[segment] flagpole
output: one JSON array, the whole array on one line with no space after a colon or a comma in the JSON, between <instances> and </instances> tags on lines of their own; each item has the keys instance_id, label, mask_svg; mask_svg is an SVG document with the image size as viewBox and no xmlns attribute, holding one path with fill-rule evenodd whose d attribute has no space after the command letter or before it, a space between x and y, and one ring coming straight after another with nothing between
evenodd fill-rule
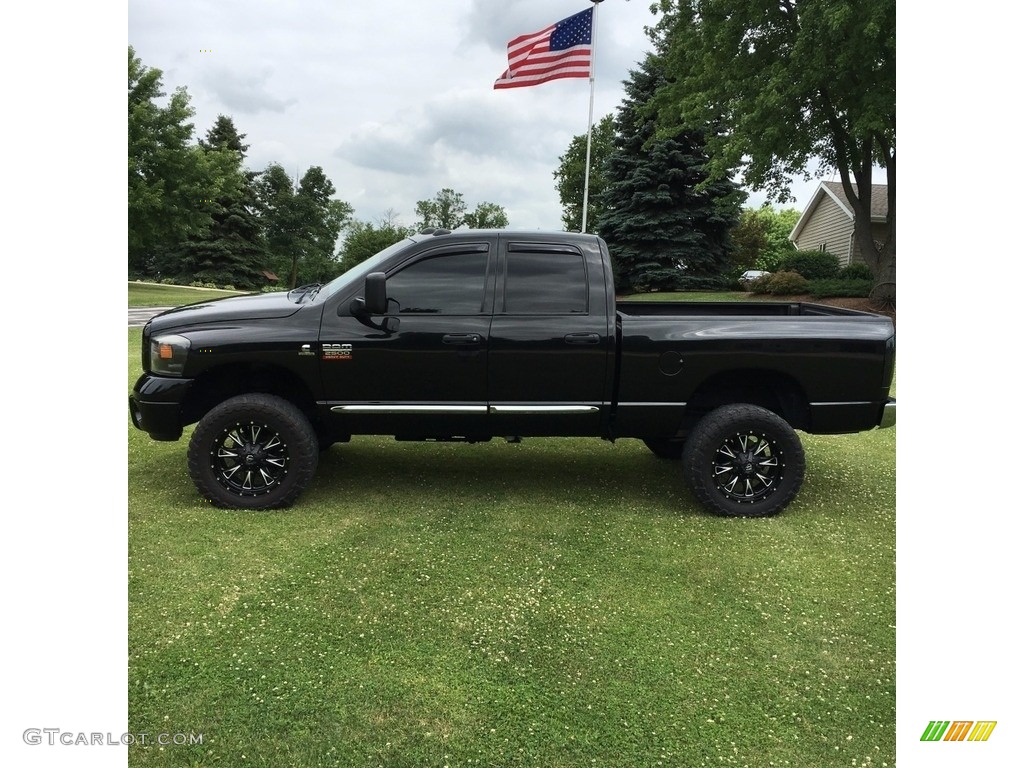
<instances>
[{"instance_id":1,"label":"flagpole","mask_svg":"<svg viewBox=\"0 0 1024 768\"><path fill-rule=\"evenodd\" d=\"M582 217L581 224L581 233L587 233L587 227L589 196L589 185L591 150L595 86L596 53L598 10L598 4L604 0L591 0L594 4L591 33L590 94L586 151Z\"/></svg>"}]
</instances>

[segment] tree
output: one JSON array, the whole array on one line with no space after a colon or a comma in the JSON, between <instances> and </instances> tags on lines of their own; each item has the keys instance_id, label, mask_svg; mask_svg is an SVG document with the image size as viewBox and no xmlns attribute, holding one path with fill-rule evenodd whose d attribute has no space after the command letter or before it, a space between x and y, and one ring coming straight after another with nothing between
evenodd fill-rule
<instances>
[{"instance_id":1,"label":"tree","mask_svg":"<svg viewBox=\"0 0 1024 768\"><path fill-rule=\"evenodd\" d=\"M208 130L206 139L199 139L199 145L208 150L224 150L236 152L242 161L245 157L250 145L241 143L246 138L246 134L239 134L232 119L224 115L219 115L214 125Z\"/></svg>"},{"instance_id":2,"label":"tree","mask_svg":"<svg viewBox=\"0 0 1024 768\"><path fill-rule=\"evenodd\" d=\"M796 209L790 208L778 211L769 206L758 208L746 208L741 211L739 220L731 233L734 250L731 261L735 267L742 269L757 268L774 272L786 254L794 251L795 247L788 238L801 214Z\"/></svg>"},{"instance_id":3,"label":"tree","mask_svg":"<svg viewBox=\"0 0 1024 768\"><path fill-rule=\"evenodd\" d=\"M493 203L483 202L478 204L473 212L465 214L463 218L463 224L472 229L502 229L507 227L509 223L508 217L503 207Z\"/></svg>"},{"instance_id":4,"label":"tree","mask_svg":"<svg viewBox=\"0 0 1024 768\"><path fill-rule=\"evenodd\" d=\"M433 199L417 201L415 214L420 218L415 230L421 230L429 227L453 230L463 225L473 228L506 228L509 222L506 212L502 206L488 202L480 202L472 213L467 213L467 207L463 195L450 188L444 188L437 193Z\"/></svg>"},{"instance_id":5,"label":"tree","mask_svg":"<svg viewBox=\"0 0 1024 768\"><path fill-rule=\"evenodd\" d=\"M256 186L265 238L277 270L288 274L287 286L294 287L301 282L322 282L338 274L340 268L334 257L336 243L343 227L352 214L352 208L348 203L332 199L336 189L318 165L308 169L295 189L289 176L281 165L272 162L262 174Z\"/></svg>"},{"instance_id":6,"label":"tree","mask_svg":"<svg viewBox=\"0 0 1024 768\"><path fill-rule=\"evenodd\" d=\"M376 223L355 220L348 224L346 237L339 253L341 271L347 271L382 250L408 237L414 230L404 226L397 222L393 212L389 211L387 215Z\"/></svg>"},{"instance_id":7,"label":"tree","mask_svg":"<svg viewBox=\"0 0 1024 768\"><path fill-rule=\"evenodd\" d=\"M176 247L190 235L204 232L212 223L210 208L203 202L215 199L230 181L216 159L208 157L192 140L194 125L188 120L194 115L186 89L175 89L165 106L159 106L156 101L165 96L161 83L162 73L159 69L146 68L129 45L128 52L128 249L129 271L138 274L153 274L154 260L160 253Z\"/></svg>"},{"instance_id":8,"label":"tree","mask_svg":"<svg viewBox=\"0 0 1024 768\"><path fill-rule=\"evenodd\" d=\"M167 270L178 274L180 283L195 280L244 288L256 288L266 282L261 273L267 262L268 254L257 209L255 182L256 174L245 169L243 163L248 145L242 144L245 134L239 134L230 117L220 115L215 124L199 142L204 152L224 170L225 178L230 179L217 198L204 203L212 218L211 227L201 234L189 237L176 253L174 267Z\"/></svg>"},{"instance_id":9,"label":"tree","mask_svg":"<svg viewBox=\"0 0 1024 768\"><path fill-rule=\"evenodd\" d=\"M671 135L657 135L655 116L649 104L665 83L659 58L650 54L624 85L626 94L615 121L614 149L604 166L606 188L601 201L606 207L598 232L608 241L621 290L671 290L688 284L700 284L692 279L721 277L728 266L729 232L736 220L744 194L730 180L709 180L704 131L697 129L677 130Z\"/></svg>"},{"instance_id":10,"label":"tree","mask_svg":"<svg viewBox=\"0 0 1024 768\"><path fill-rule=\"evenodd\" d=\"M415 211L417 216L420 217L417 229L435 227L452 230L463 224L466 210L466 205L462 194L457 192L450 188L444 188L438 192L432 200L422 200L417 202Z\"/></svg>"},{"instance_id":11,"label":"tree","mask_svg":"<svg viewBox=\"0 0 1024 768\"><path fill-rule=\"evenodd\" d=\"M566 231L577 232L581 230L586 156L586 133L573 137L567 150L559 159L559 168L553 173L562 207L562 222ZM600 223L606 209L602 197L606 184L604 165L612 151L615 131L613 115L606 115L593 129L591 139L591 164L587 212L588 228L592 231L600 231Z\"/></svg>"},{"instance_id":12,"label":"tree","mask_svg":"<svg viewBox=\"0 0 1024 768\"><path fill-rule=\"evenodd\" d=\"M766 217L759 215L761 209L746 208L741 211L739 219L731 234L734 249L731 258L733 267L739 270L753 268L761 254L767 248L769 223Z\"/></svg>"},{"instance_id":13,"label":"tree","mask_svg":"<svg viewBox=\"0 0 1024 768\"><path fill-rule=\"evenodd\" d=\"M299 259L293 258L292 286L300 276L303 283L328 281L340 273L340 266L334 258L338 239L344 226L352 218L353 208L349 203L333 199L336 189L320 166L313 166L306 171L299 183L296 199L302 219L304 248L301 273L297 267Z\"/></svg>"},{"instance_id":14,"label":"tree","mask_svg":"<svg viewBox=\"0 0 1024 768\"><path fill-rule=\"evenodd\" d=\"M876 280L876 296L895 302L896 142L895 0L785 0L662 0L663 18L654 31L655 42L666 55L666 70L674 82L658 96L662 127L701 121L718 122L724 129L710 139L716 175L724 177L741 164L746 185L765 190L781 202L789 199L789 177L796 175L808 176L807 168L817 163L819 175L838 171L845 193L855 210L855 238ZM886 170L888 209L885 241L875 244L871 229L872 170L879 165Z\"/></svg>"},{"instance_id":15,"label":"tree","mask_svg":"<svg viewBox=\"0 0 1024 768\"><path fill-rule=\"evenodd\" d=\"M293 257L298 259L301 249L301 219L295 199L294 184L281 164L271 163L260 175L256 183L256 190L262 231L275 271L280 276L289 275L288 287L293 287Z\"/></svg>"},{"instance_id":16,"label":"tree","mask_svg":"<svg viewBox=\"0 0 1024 768\"><path fill-rule=\"evenodd\" d=\"M767 230L767 243L760 257L755 263L756 267L763 270L774 271L786 256L792 253L796 248L789 237L801 215L800 211L794 208L787 208L780 210L769 208L761 208L769 222Z\"/></svg>"}]
</instances>

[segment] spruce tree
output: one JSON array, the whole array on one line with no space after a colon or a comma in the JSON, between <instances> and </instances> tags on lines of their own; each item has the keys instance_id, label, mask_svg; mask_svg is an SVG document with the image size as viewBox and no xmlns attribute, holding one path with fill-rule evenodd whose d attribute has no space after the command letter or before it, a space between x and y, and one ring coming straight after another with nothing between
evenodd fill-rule
<instances>
[{"instance_id":1,"label":"spruce tree","mask_svg":"<svg viewBox=\"0 0 1024 768\"><path fill-rule=\"evenodd\" d=\"M199 144L210 161L220 166L230 181L216 198L199 201L212 217L212 224L206 232L189 238L175 255L179 282L201 282L247 289L258 288L268 282L262 272L267 265L267 250L257 212L255 185L256 174L245 169L243 163L248 146L242 143L246 135L238 133L231 118L220 114L215 124Z\"/></svg>"},{"instance_id":2,"label":"spruce tree","mask_svg":"<svg viewBox=\"0 0 1024 768\"><path fill-rule=\"evenodd\" d=\"M729 264L729 231L736 222L744 195L732 181L708 182L707 157L703 130L678 130L671 136L658 135L652 100L665 83L660 59L651 53L625 83L626 94L615 121L614 149L603 168L607 186L601 200L606 208L598 231L610 245L619 291L671 290L689 287L706 287L721 279Z\"/></svg>"}]
</instances>

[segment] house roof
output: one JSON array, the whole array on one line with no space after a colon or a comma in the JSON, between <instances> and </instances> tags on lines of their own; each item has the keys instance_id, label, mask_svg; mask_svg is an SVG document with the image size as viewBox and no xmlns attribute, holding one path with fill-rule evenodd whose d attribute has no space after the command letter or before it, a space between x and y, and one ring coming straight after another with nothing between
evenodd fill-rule
<instances>
[{"instance_id":1,"label":"house roof","mask_svg":"<svg viewBox=\"0 0 1024 768\"><path fill-rule=\"evenodd\" d=\"M795 242L802 230L810 220L818 206L827 198L832 199L843 213L847 215L852 222L855 218L853 208L845 194L841 182L821 182L810 202L800 217L789 237L790 240ZM887 185L881 184L872 184L871 217L872 222L882 223L886 221L888 209L888 202ZM855 192L858 185L854 185Z\"/></svg>"}]
</instances>

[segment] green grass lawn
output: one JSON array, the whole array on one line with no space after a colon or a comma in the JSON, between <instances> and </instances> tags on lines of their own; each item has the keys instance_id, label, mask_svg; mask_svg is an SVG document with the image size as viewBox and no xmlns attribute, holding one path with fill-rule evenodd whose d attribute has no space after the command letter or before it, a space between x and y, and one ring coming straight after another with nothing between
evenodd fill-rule
<instances>
[{"instance_id":1,"label":"green grass lawn","mask_svg":"<svg viewBox=\"0 0 1024 768\"><path fill-rule=\"evenodd\" d=\"M163 285L148 283L137 283L128 281L128 307L166 306L170 307L218 298L240 295L245 292L205 289L199 289L173 285Z\"/></svg>"},{"instance_id":2,"label":"green grass lawn","mask_svg":"<svg viewBox=\"0 0 1024 768\"><path fill-rule=\"evenodd\" d=\"M714 518L695 505L674 463L656 459L637 440L529 439L518 445L409 444L382 438L356 438L325 453L312 485L293 509L265 514L218 510L201 502L185 471L186 442L158 443L129 427L129 732L203 734L202 746L130 746L131 766L617 766L892 767L895 759L895 429L835 437L805 436L808 478L797 500L778 517L764 520ZM129 384L139 375L140 329L129 330Z\"/></svg>"}]
</instances>

